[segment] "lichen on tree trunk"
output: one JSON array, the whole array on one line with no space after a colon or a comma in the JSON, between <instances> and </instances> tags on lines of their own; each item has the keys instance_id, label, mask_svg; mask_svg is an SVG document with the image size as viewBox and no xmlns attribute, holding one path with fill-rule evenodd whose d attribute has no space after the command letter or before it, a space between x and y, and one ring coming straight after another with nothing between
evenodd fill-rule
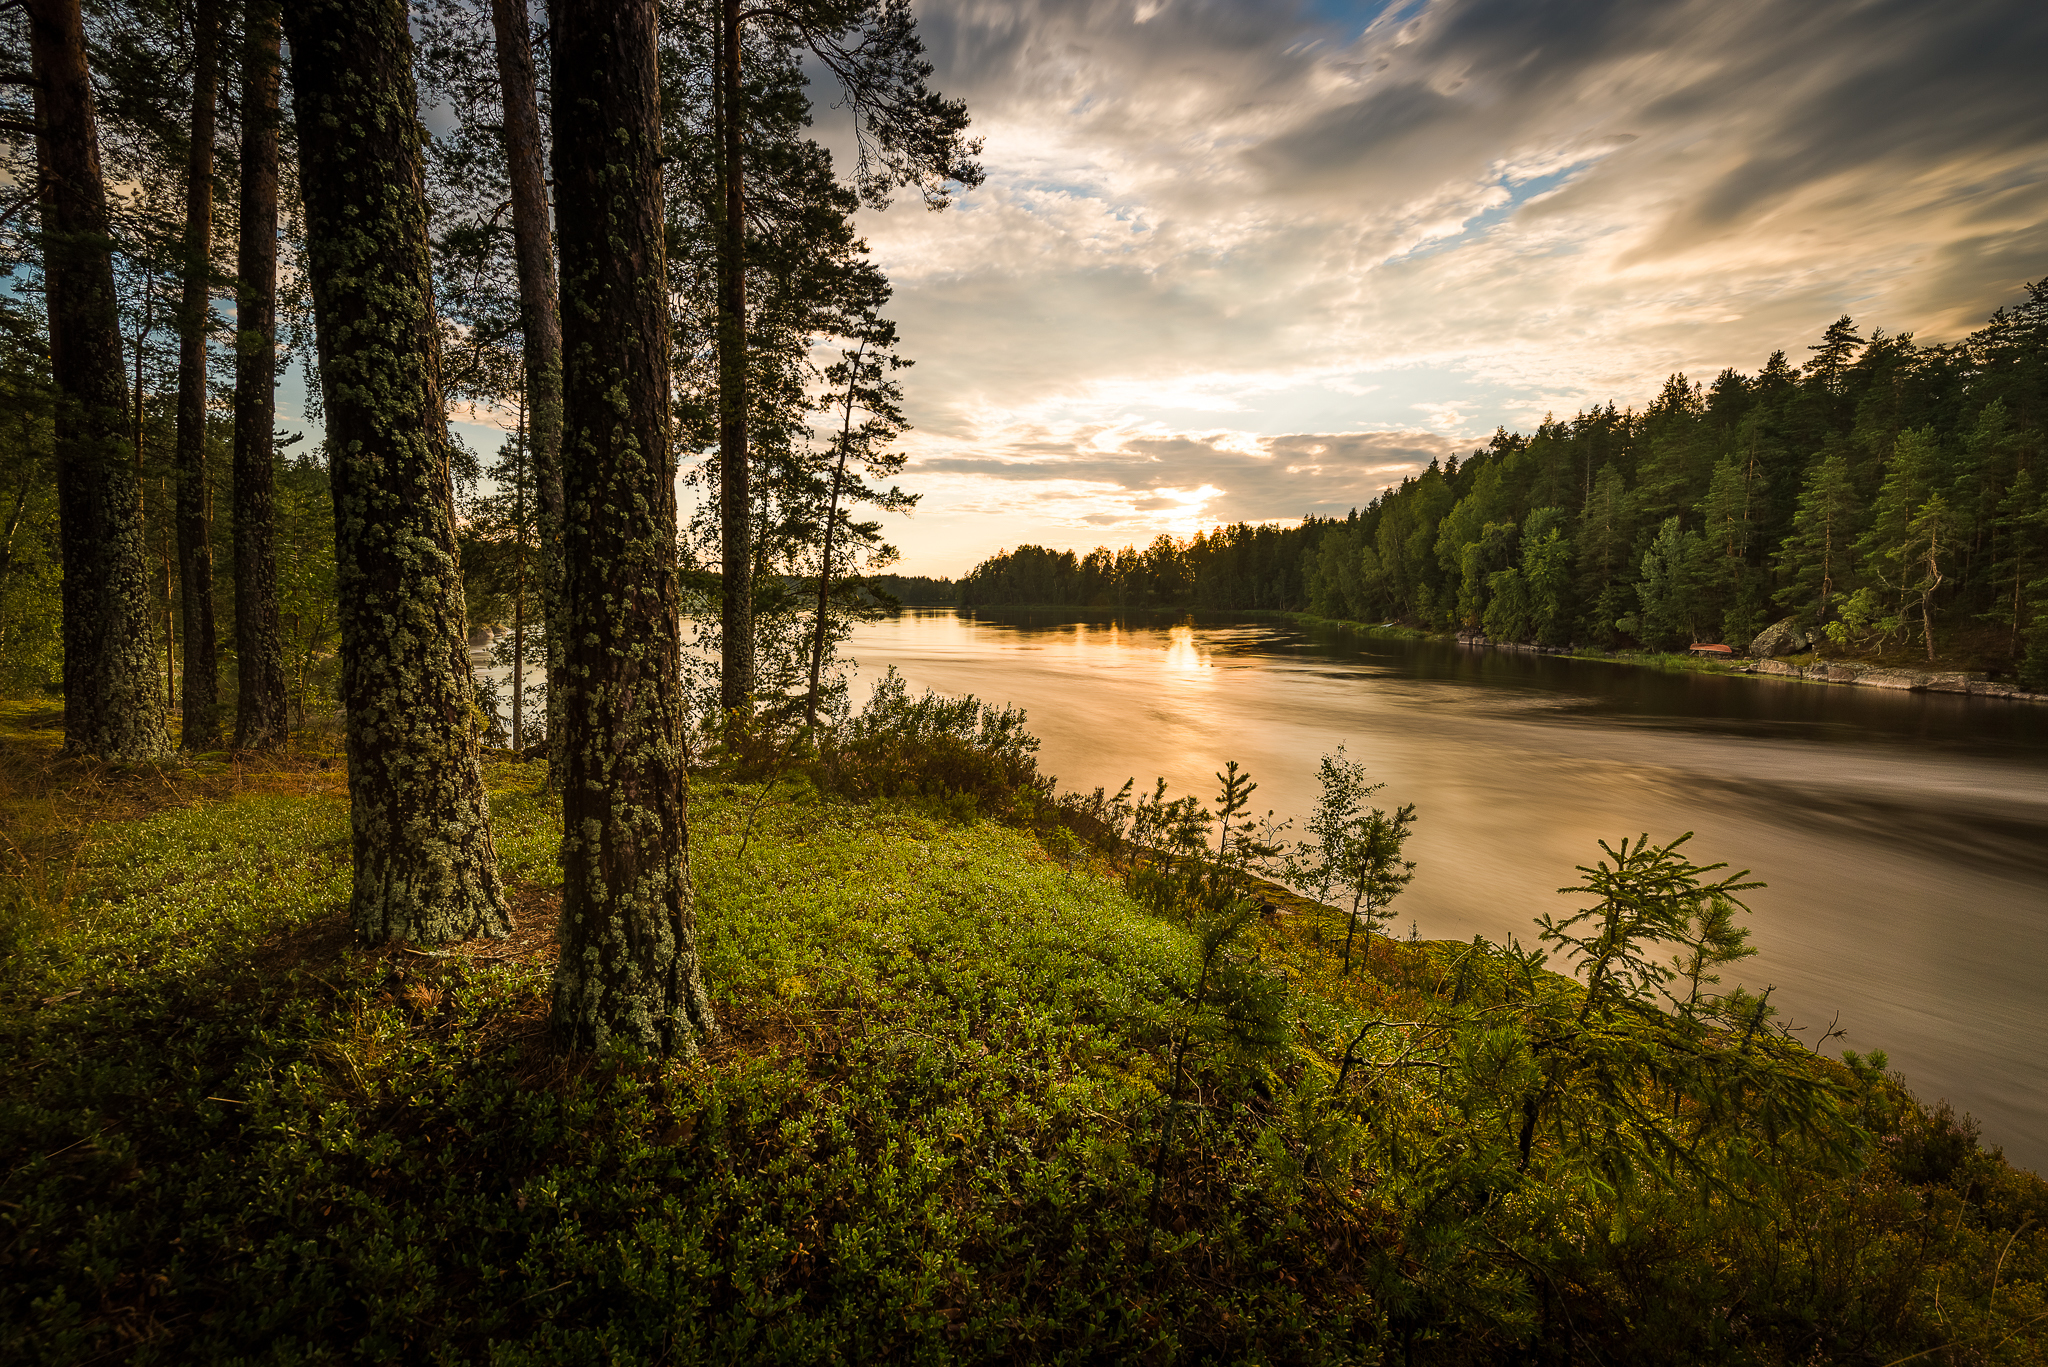
<instances>
[{"instance_id":1,"label":"lichen on tree trunk","mask_svg":"<svg viewBox=\"0 0 2048 1367\"><path fill-rule=\"evenodd\" d=\"M163 694L155 665L138 474L129 454L128 400L113 280L109 228L79 0L31 0L26 4L35 92L37 156L52 369L59 396L54 425L61 544L66 751L131 762L158 758L167 751Z\"/></svg>"},{"instance_id":2,"label":"lichen on tree trunk","mask_svg":"<svg viewBox=\"0 0 2048 1367\"><path fill-rule=\"evenodd\" d=\"M443 941L509 930L481 782L479 748L482 717L475 703L457 553L423 191L423 160L405 0L295 0L284 13L293 81L336 527L336 556L354 855L351 919L365 940Z\"/></svg>"},{"instance_id":3,"label":"lichen on tree trunk","mask_svg":"<svg viewBox=\"0 0 2048 1367\"><path fill-rule=\"evenodd\" d=\"M673 453L670 446L668 305L666 297L655 5L652 0L556 0L551 6L555 176L563 289L565 682L561 949L554 982L553 1027L564 1047L595 1050L617 1040L662 1052L691 1050L714 1023L698 972L687 843L681 697Z\"/></svg>"}]
</instances>

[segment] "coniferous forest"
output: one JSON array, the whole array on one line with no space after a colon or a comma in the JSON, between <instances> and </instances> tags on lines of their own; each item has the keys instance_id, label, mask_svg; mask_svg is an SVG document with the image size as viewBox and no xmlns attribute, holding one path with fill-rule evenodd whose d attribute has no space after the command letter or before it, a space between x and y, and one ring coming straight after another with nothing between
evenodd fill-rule
<instances>
[{"instance_id":1,"label":"coniferous forest","mask_svg":"<svg viewBox=\"0 0 2048 1367\"><path fill-rule=\"evenodd\" d=\"M961 603L1304 611L1339 619L1476 630L1497 641L1666 649L1717 641L1743 649L1765 626L1789 617L1840 651L1940 653L2039 687L2048 682L2048 503L2042 495L2048 419L2048 280L1959 343L1927 346L1840 318L1797 361L1778 350L1753 375L1726 369L1708 385L1675 373L1642 411L1604 406L1542 423L1533 433L1499 431L1487 447L1409 477L1341 520L1310 519L1296 528L1244 525L1085 557L1026 545L988 559L960 582Z\"/></svg>"},{"instance_id":2,"label":"coniferous forest","mask_svg":"<svg viewBox=\"0 0 2048 1367\"><path fill-rule=\"evenodd\" d=\"M983 177L965 103L941 94L906 0L19 0L0 26L0 832L0 1361L44 1363L634 1362L2021 1363L2048 1362L2048 1189L1876 1049L1847 1053L1741 982L1750 878L1675 831L1598 843L1523 944L1396 934L1419 812L1341 745L1314 769L1321 797L1300 830L1256 815L1253 777L1223 755L1211 795L1058 790L1019 709L908 689L892 670L855 711L838 646L889 600L1302 610L1552 642L1675 644L1797 617L1847 648L1958 654L2039 674L2044 648L2044 287L1955 347L1832 327L1805 363L1670 385L1645 412L1592 411L1416 476L1345 520L1249 527L1082 559L1023 547L953 583L895 576L879 513L906 510L902 350L856 212L944 207ZM838 163L809 128L822 100L852 120Z\"/></svg>"}]
</instances>

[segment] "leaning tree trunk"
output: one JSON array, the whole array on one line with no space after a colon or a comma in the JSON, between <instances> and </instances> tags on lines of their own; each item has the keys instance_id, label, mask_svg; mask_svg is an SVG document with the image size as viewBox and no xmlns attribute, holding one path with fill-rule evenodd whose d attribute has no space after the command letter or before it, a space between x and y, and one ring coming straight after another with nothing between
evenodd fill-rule
<instances>
[{"instance_id":1,"label":"leaning tree trunk","mask_svg":"<svg viewBox=\"0 0 2048 1367\"><path fill-rule=\"evenodd\" d=\"M561 746L560 703L565 629L562 623L561 552L563 481L560 459L562 428L562 336L547 198L544 145L526 0L491 0L495 51L501 86L526 377L529 440L537 496L539 572L547 663L547 719L550 778L559 789L564 759Z\"/></svg>"},{"instance_id":2,"label":"leaning tree trunk","mask_svg":"<svg viewBox=\"0 0 2048 1367\"><path fill-rule=\"evenodd\" d=\"M721 573L722 578L720 704L726 710L749 707L755 687L752 540L746 339L745 239L741 61L741 13L739 0L722 0L715 124L721 141L718 153L723 206L718 257L717 337L719 386Z\"/></svg>"},{"instance_id":3,"label":"leaning tree trunk","mask_svg":"<svg viewBox=\"0 0 2048 1367\"><path fill-rule=\"evenodd\" d=\"M442 941L509 930L478 765L480 718L471 678L456 544L423 187L423 161L405 0L295 0L285 11L285 36L289 42L336 527L336 558L354 860L351 912L357 933L368 940Z\"/></svg>"},{"instance_id":4,"label":"leaning tree trunk","mask_svg":"<svg viewBox=\"0 0 2048 1367\"><path fill-rule=\"evenodd\" d=\"M246 14L242 96L241 187L239 221L233 492L235 618L238 692L235 749L257 751L279 748L288 736L287 686L282 653L275 554L274 423L276 364L276 290L279 153L279 21L276 0L249 0Z\"/></svg>"},{"instance_id":5,"label":"leaning tree trunk","mask_svg":"<svg viewBox=\"0 0 2048 1367\"><path fill-rule=\"evenodd\" d=\"M692 1050L714 1022L698 977L694 913L687 858L673 454L670 446L668 301L666 297L655 0L554 0L551 10L555 102L553 151L564 296L575 302L564 314L564 500L577 514L563 526L567 630L562 921L552 1023L564 1047L594 1049L618 1039L655 1051Z\"/></svg>"},{"instance_id":6,"label":"leaning tree trunk","mask_svg":"<svg viewBox=\"0 0 2048 1367\"><path fill-rule=\"evenodd\" d=\"M59 392L54 431L63 570L62 591L66 750L118 760L152 759L167 751L162 695L155 668L138 473L129 457L127 399L110 251L110 238L79 0L27 0L27 14L35 90L36 140L53 379Z\"/></svg>"},{"instance_id":7,"label":"leaning tree trunk","mask_svg":"<svg viewBox=\"0 0 2048 1367\"><path fill-rule=\"evenodd\" d=\"M185 686L181 745L188 750L211 750L219 744L220 718L212 556L208 512L206 433L208 389L206 331L210 302L214 145L218 74L218 15L215 0L198 0L195 17L195 54L182 269L182 294L178 318L180 346L175 463L175 511Z\"/></svg>"}]
</instances>

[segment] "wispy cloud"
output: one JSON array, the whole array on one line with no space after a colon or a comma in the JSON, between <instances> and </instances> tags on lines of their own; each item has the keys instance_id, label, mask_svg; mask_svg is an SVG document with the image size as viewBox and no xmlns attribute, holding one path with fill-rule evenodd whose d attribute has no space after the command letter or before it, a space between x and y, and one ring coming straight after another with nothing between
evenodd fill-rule
<instances>
[{"instance_id":1,"label":"wispy cloud","mask_svg":"<svg viewBox=\"0 0 2048 1367\"><path fill-rule=\"evenodd\" d=\"M2036 91L2048 58L2048 8L2015 0L1806 0L1795 6L1761 0L1449 0L1347 9L1212 0L924 0L918 11L945 92L966 97L987 142L988 185L942 216L900 207L864 225L897 286L917 440L913 483L928 491L924 512L900 535L909 569L958 571L995 543L1174 530L1217 519L1288 517L1349 507L1441 451L1584 402L1643 400L1670 369L1706 374L1810 337L1841 311L1930 338L1958 335L2048 267L2048 106ZM1317 443L1340 454L1310 465L1295 457Z\"/></svg>"}]
</instances>

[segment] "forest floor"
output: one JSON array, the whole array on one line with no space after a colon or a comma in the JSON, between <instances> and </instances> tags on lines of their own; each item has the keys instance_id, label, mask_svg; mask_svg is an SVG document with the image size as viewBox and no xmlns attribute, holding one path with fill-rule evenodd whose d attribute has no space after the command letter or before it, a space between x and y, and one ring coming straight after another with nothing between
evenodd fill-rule
<instances>
[{"instance_id":1,"label":"forest floor","mask_svg":"<svg viewBox=\"0 0 2048 1367\"><path fill-rule=\"evenodd\" d=\"M511 938L427 950L354 944L344 913L349 879L348 804L330 740L257 765L222 758L117 769L57 757L60 717L47 705L0 704L0 1360L90 1362L1468 1361L1532 1343L1530 1361L1609 1361L1652 1317L1678 1318L1640 1361L1888 1360L1898 1345L1973 1347L1954 1361L2042 1362L2048 1187L1979 1153L1964 1131L1900 1122L1954 1148L1919 1214L1846 1231L1853 1250L1948 1231L1905 1284L1947 1276L1949 1318L1820 1328L1834 1297L1864 1314L1868 1267L1802 1225L1818 1265L1842 1263L1796 1321L1706 1313L1674 1291L1673 1266L1704 1286L1720 1276L1664 1217L1585 1246L1636 1249L1653 1271L1637 1288L1583 1267L1499 1287L1533 1244L1487 1245L1470 1222L1586 1237L1564 1207L1494 1207L1408 1178L1380 1188L1281 1134L1289 1092L1271 1068L1196 1067L1176 1139L1164 1140L1173 1041L1202 1038L1186 992L1202 948L1187 925L1149 912L1090 854L1054 859L1027 830L895 804L825 799L805 781L696 783L690 817L704 969L720 1034L695 1057L650 1060L632 1053L563 1058L545 1032L558 897L559 812L536 764L487 767L497 848L517 927ZM1301 1038L1341 1040L1371 1021L1410 1022L1465 990L1471 947L1363 938L1362 972L1340 973L1338 922L1314 902L1283 895L1250 934L1263 970L1290 985ZM1431 1251L1400 1209L1467 1211L1465 1233ZM1921 1210L1904 1178L1863 1175L1856 1199Z\"/></svg>"}]
</instances>

